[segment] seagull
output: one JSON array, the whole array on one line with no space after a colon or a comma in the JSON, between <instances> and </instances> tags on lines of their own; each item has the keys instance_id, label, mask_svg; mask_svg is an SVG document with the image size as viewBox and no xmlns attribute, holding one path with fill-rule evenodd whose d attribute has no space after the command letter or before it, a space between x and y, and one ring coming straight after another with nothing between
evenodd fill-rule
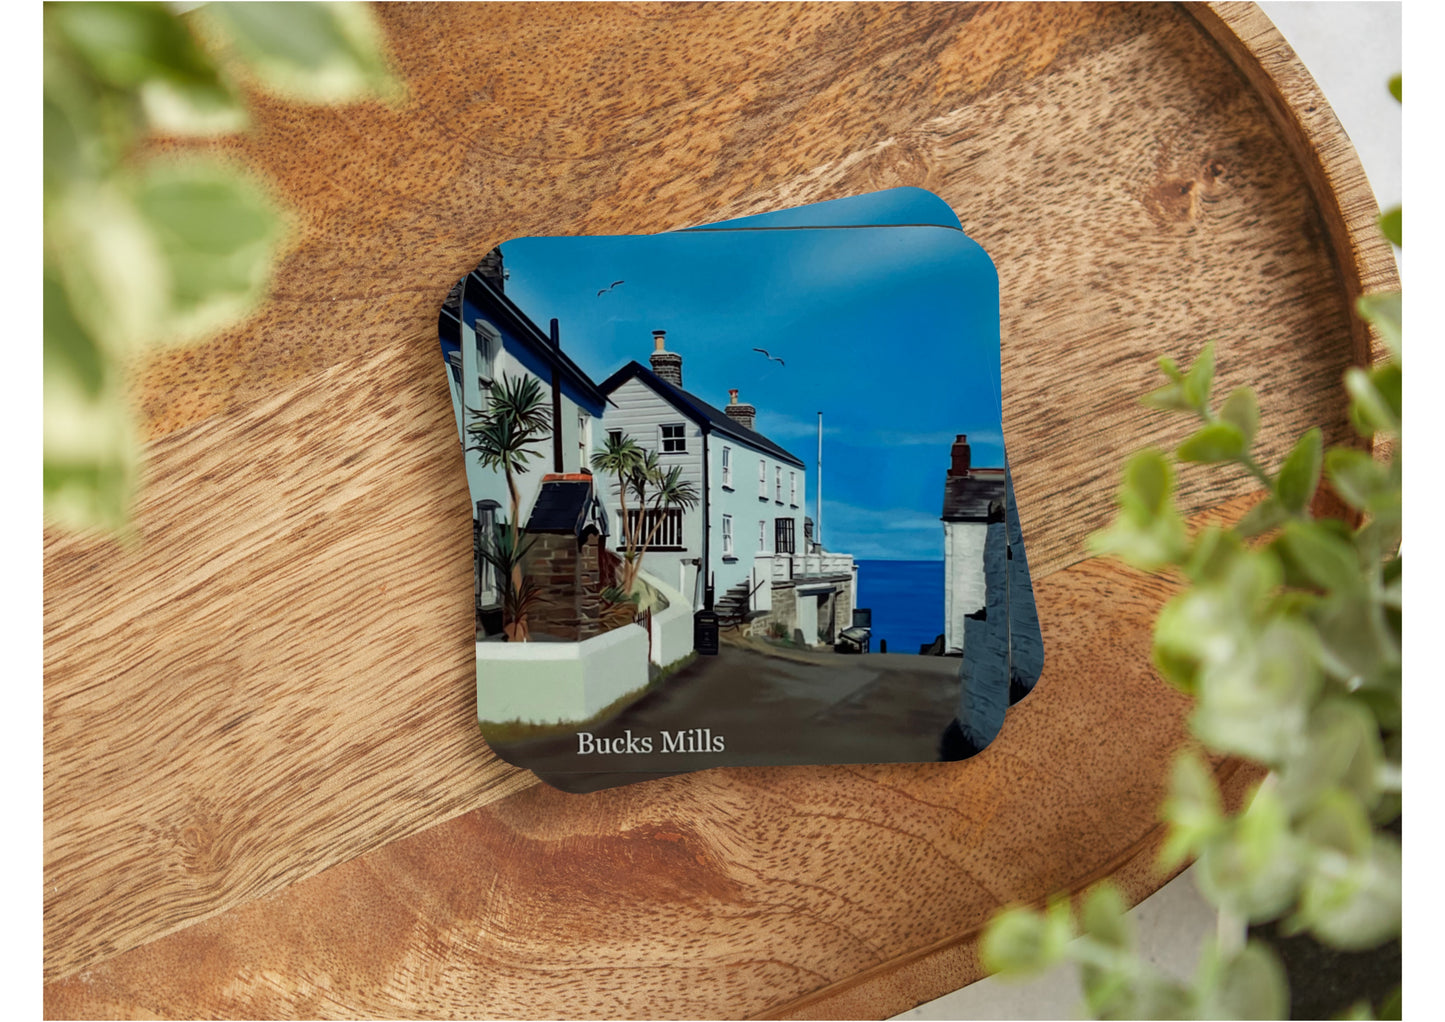
<instances>
[{"instance_id":1,"label":"seagull","mask_svg":"<svg viewBox=\"0 0 1445 1022\"><path fill-rule=\"evenodd\" d=\"M610 291L625 282L623 279L615 281L608 287L597 291L597 296L600 296Z\"/></svg>"},{"instance_id":2,"label":"seagull","mask_svg":"<svg viewBox=\"0 0 1445 1022\"><path fill-rule=\"evenodd\" d=\"M762 353L771 361L776 361L781 365L785 366L785 362L781 357L771 356L769 352L761 348L755 347L751 350Z\"/></svg>"}]
</instances>

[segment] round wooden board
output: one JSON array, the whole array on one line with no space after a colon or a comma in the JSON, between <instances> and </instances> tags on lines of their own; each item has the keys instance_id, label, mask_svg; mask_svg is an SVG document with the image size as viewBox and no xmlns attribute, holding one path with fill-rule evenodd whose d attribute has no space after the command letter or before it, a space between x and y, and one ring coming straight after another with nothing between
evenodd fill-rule
<instances>
[{"instance_id":1,"label":"round wooden board","mask_svg":"<svg viewBox=\"0 0 1445 1022\"><path fill-rule=\"evenodd\" d=\"M974 936L995 908L1114 876L1136 900L1158 887L1156 808L1189 708L1147 668L1150 624L1169 584L1083 557L1083 537L1109 519L1117 466L1133 448L1182 440L1186 426L1138 406L1161 352L1186 360L1215 338L1221 388L1250 382L1262 395L1265 456L1276 459L1309 424L1346 439L1340 373L1374 349L1348 313L1351 296L1395 283L1390 250L1370 232L1375 203L1342 130L1292 54L1252 5L594 5L410 5L379 9L409 95L403 105L318 109L259 100L255 133L220 145L266 176L296 212L296 235L263 311L217 341L138 364L134 384L149 441L136 545L45 532L45 1009L48 1016L884 1016L977 978ZM1049 659L1043 679L983 755L959 764L717 770L583 796L562 795L492 757L474 724L467 494L433 324L447 287L495 242L533 233L647 233L899 184L938 192L996 261L1002 284L1005 422ZM1182 498L1192 513L1230 519L1249 505L1246 486L1186 473ZM1251 774L1219 762L1222 784L1237 799Z\"/></svg>"}]
</instances>

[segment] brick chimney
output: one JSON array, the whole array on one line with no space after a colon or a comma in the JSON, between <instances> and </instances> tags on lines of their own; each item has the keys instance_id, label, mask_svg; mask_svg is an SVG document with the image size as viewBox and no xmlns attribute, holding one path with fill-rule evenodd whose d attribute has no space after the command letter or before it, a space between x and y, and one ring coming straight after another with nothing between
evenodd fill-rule
<instances>
[{"instance_id":1,"label":"brick chimney","mask_svg":"<svg viewBox=\"0 0 1445 1022\"><path fill-rule=\"evenodd\" d=\"M952 446L951 453L951 465L947 473L948 477L961 477L970 475L971 454L966 434L958 434Z\"/></svg>"},{"instance_id":2,"label":"brick chimney","mask_svg":"<svg viewBox=\"0 0 1445 1022\"><path fill-rule=\"evenodd\" d=\"M650 357L651 366L657 376L679 388L682 388L682 358L679 354L665 350L665 330L652 330L655 350Z\"/></svg>"},{"instance_id":3,"label":"brick chimney","mask_svg":"<svg viewBox=\"0 0 1445 1022\"><path fill-rule=\"evenodd\" d=\"M498 292L504 292L504 286L505 274L503 266L502 253L500 247L495 247L479 262L476 272Z\"/></svg>"},{"instance_id":4,"label":"brick chimney","mask_svg":"<svg viewBox=\"0 0 1445 1022\"><path fill-rule=\"evenodd\" d=\"M739 389L729 389L730 401L724 410L727 415L740 425L748 429L755 429L756 408L753 404L740 403L738 399Z\"/></svg>"}]
</instances>

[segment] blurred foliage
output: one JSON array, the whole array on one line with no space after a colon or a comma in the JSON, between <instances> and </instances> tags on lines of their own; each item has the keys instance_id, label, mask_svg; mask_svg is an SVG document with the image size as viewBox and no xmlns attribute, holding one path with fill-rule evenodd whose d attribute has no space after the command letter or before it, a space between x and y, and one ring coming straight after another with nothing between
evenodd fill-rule
<instances>
[{"instance_id":1,"label":"blurred foliage","mask_svg":"<svg viewBox=\"0 0 1445 1022\"><path fill-rule=\"evenodd\" d=\"M1186 588L1162 608L1154 629L1153 663L1166 681L1194 698L1190 729L1208 751L1252 760L1270 771L1239 814L1228 814L1209 765L1195 752L1178 757L1162 813L1169 829L1161 865L1170 870L1194 858L1199 889L1227 917L1247 924L1279 920L1284 933L1306 933L1328 947L1353 951L1373 948L1400 935L1402 847L1385 827L1399 818L1401 789L1401 297L1393 293L1362 296L1356 307L1389 347L1390 359L1372 368L1350 368L1344 378L1351 422L1362 438L1388 441L1388 461L1351 445L1324 449L1319 428L1306 431L1272 473L1254 455L1260 412L1254 391L1242 387L1213 402L1214 348L1208 343L1186 371L1166 357L1159 362L1166 382L1143 399L1149 407L1198 418L1198 429L1173 452L1142 450L1125 463L1115 522L1091 538L1092 549L1148 571L1170 571L1182 576ZM1080 967L1088 1014L1103 1018L1282 1018L1290 1005L1284 970L1271 947L1255 941L1234 949L1210 943L1192 981L1180 982L1142 962L1120 892L1106 884L1087 892L1076 908L1059 896L1042 911L1012 907L993 919L982 940L983 960L991 971L1026 974L1068 961ZM1216 465L1244 472L1264 487L1263 499L1233 528L1206 526L1191 534L1174 502L1175 462ZM1358 516L1358 527L1311 514L1322 479ZM1400 209L1381 215L1381 230L1400 244ZM1398 992L1379 1008L1383 1017L1400 1018ZM1351 1018L1374 1018L1370 1004L1352 1006Z\"/></svg>"},{"instance_id":2,"label":"blurred foliage","mask_svg":"<svg viewBox=\"0 0 1445 1022\"><path fill-rule=\"evenodd\" d=\"M212 3L182 18L160 3L46 3L44 10L43 146L44 488L46 520L73 528L123 528L136 488L139 448L124 387L125 360L147 346L194 342L245 317L263 297L285 229L283 214L263 184L228 159L197 152L146 154L150 137L207 136L244 130L249 119L238 83L300 101L327 103L398 94L399 88L388 73L379 29L366 5L342 3Z\"/></svg>"}]
</instances>

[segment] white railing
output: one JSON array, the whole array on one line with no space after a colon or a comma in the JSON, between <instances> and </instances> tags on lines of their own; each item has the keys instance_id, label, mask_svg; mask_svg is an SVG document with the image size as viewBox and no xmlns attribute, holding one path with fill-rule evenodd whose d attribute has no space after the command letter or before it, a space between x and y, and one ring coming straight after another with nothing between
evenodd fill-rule
<instances>
[{"instance_id":1,"label":"white railing","mask_svg":"<svg viewBox=\"0 0 1445 1022\"><path fill-rule=\"evenodd\" d=\"M790 579L842 575L851 576L855 567L852 555L843 553L821 552L822 553L759 555L756 561L761 562L765 560L769 562L769 576L773 582L783 582ZM761 578L760 565L755 564L754 578Z\"/></svg>"}]
</instances>

